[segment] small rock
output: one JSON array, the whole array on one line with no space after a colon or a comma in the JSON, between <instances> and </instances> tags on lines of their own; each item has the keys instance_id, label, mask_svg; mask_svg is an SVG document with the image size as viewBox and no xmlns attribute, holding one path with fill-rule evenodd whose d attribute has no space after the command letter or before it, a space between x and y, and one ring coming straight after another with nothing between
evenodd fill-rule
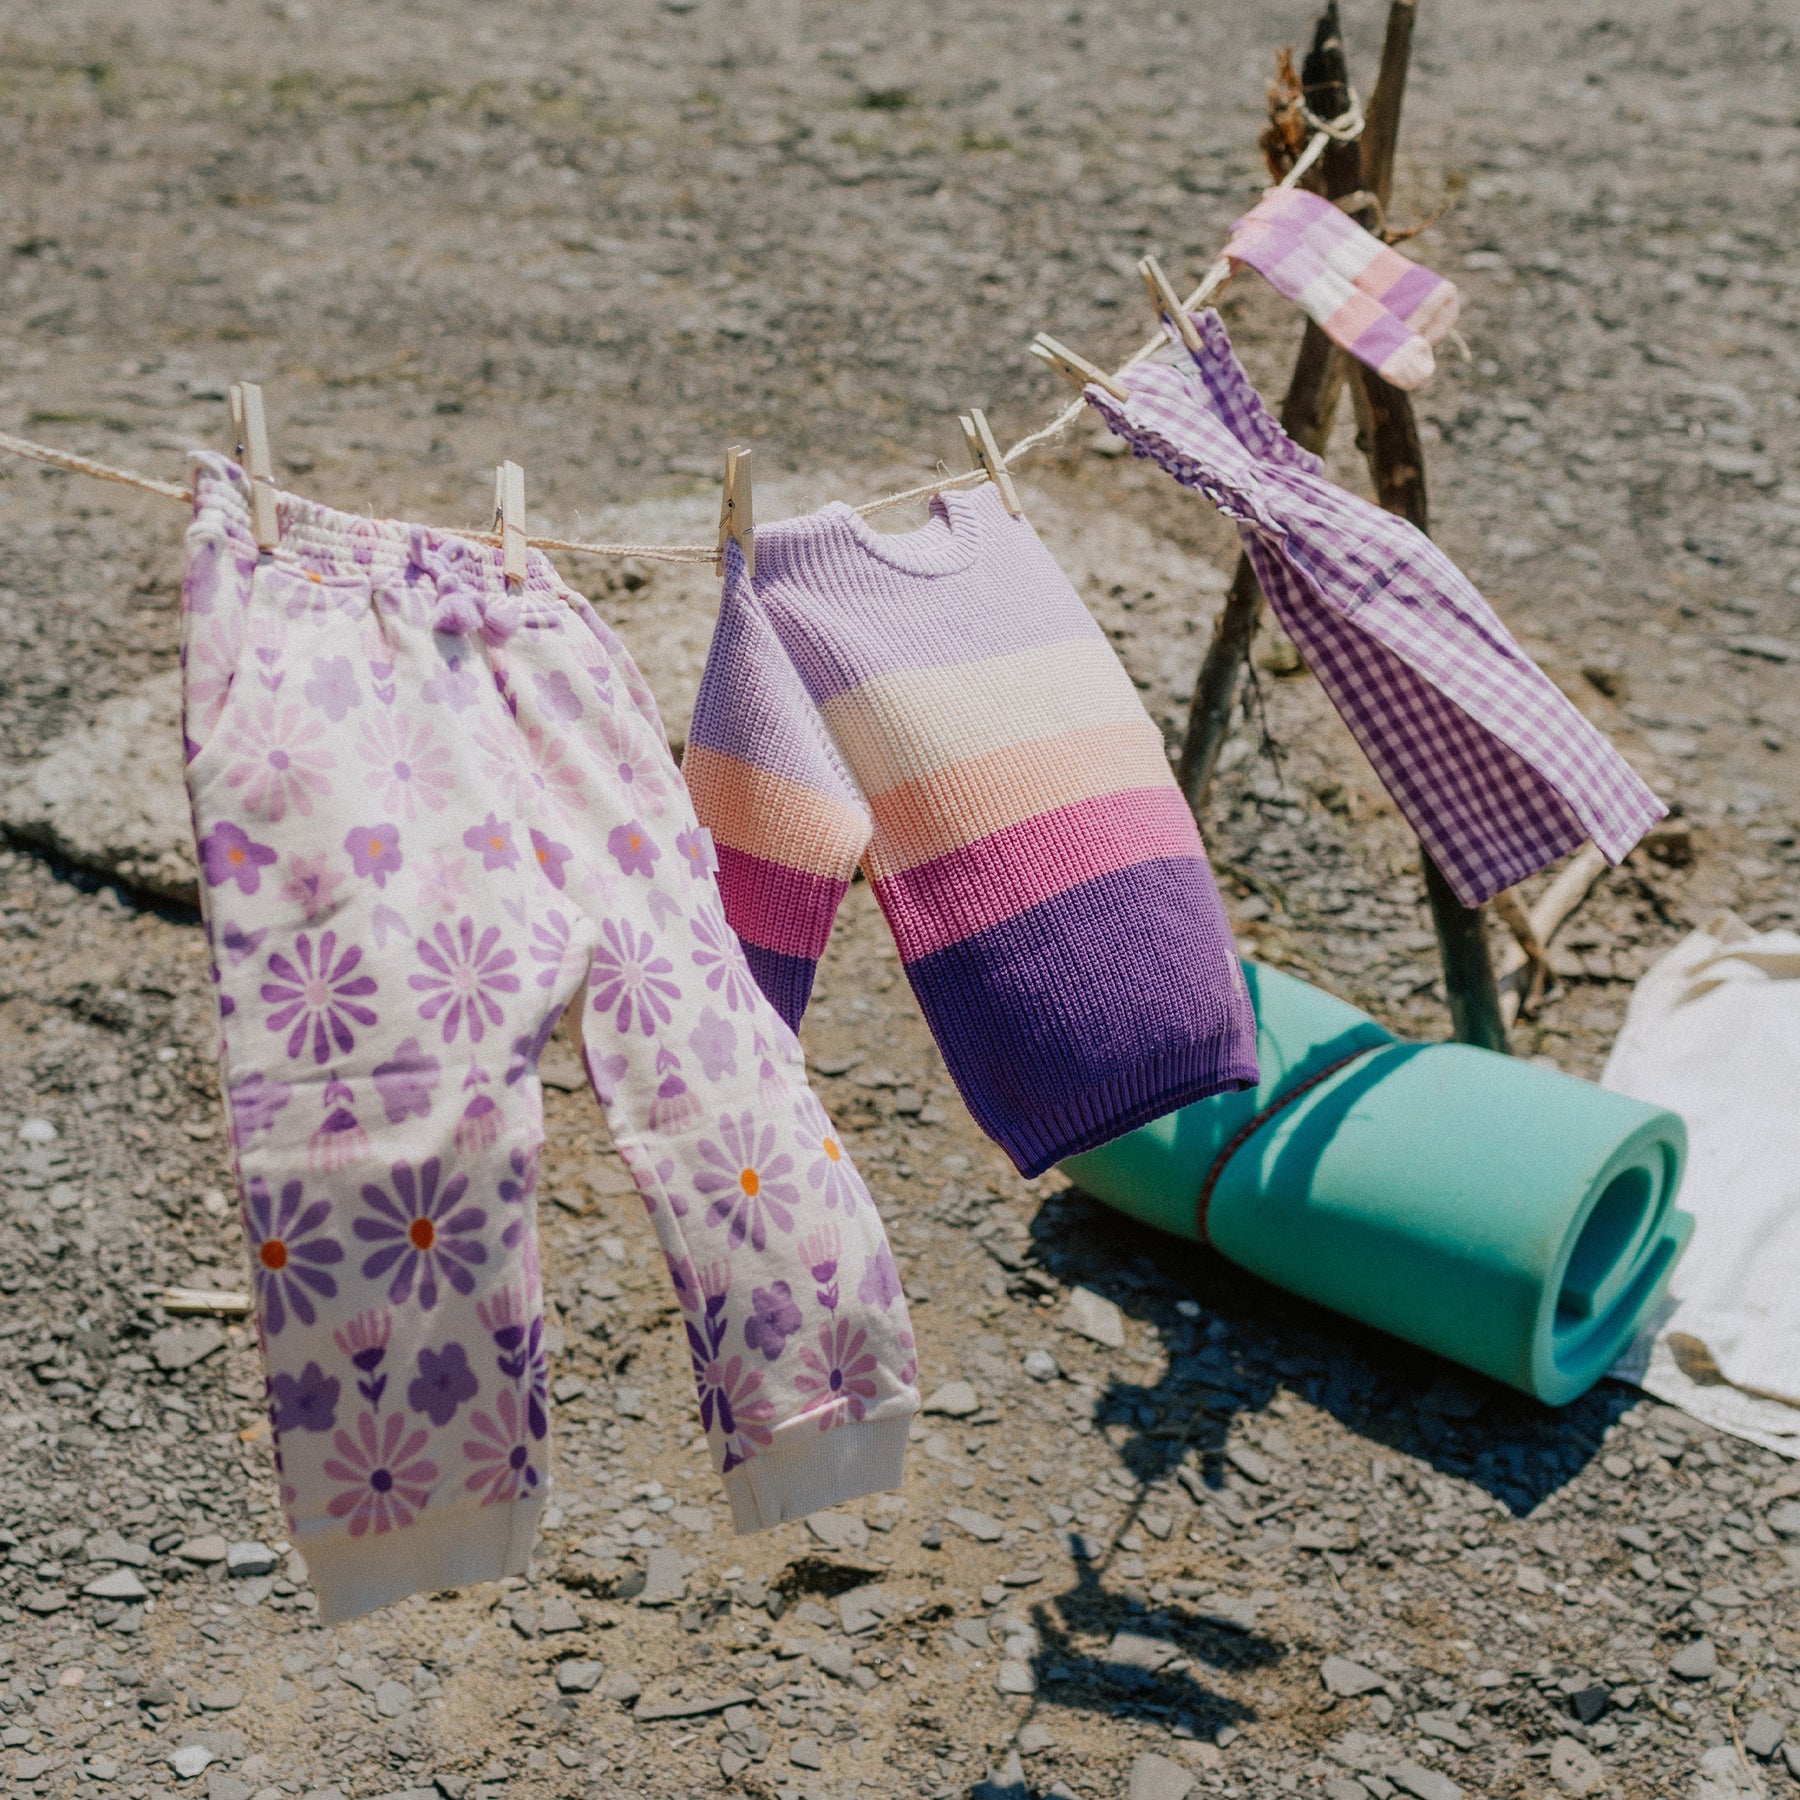
<instances>
[{"instance_id":1,"label":"small rock","mask_svg":"<svg viewBox=\"0 0 1800 1800\"><path fill-rule=\"evenodd\" d=\"M235 1578L252 1578L270 1574L275 1568L278 1560L272 1548L258 1540L233 1544L228 1547L225 1558L228 1574Z\"/></svg>"},{"instance_id":2,"label":"small rock","mask_svg":"<svg viewBox=\"0 0 1800 1800\"><path fill-rule=\"evenodd\" d=\"M1326 1780L1323 1789L1325 1800L1369 1800L1370 1790L1360 1782L1346 1777L1331 1777Z\"/></svg>"},{"instance_id":3,"label":"small rock","mask_svg":"<svg viewBox=\"0 0 1800 1800\"><path fill-rule=\"evenodd\" d=\"M40 1615L49 1615L64 1609L71 1604L71 1596L65 1589L53 1587L30 1590L22 1598L22 1604L27 1610Z\"/></svg>"},{"instance_id":4,"label":"small rock","mask_svg":"<svg viewBox=\"0 0 1800 1800\"><path fill-rule=\"evenodd\" d=\"M118 1564L139 1568L147 1566L152 1559L152 1553L147 1545L126 1540L117 1530L108 1529L97 1533L89 1539L84 1547L84 1555L89 1562Z\"/></svg>"},{"instance_id":5,"label":"small rock","mask_svg":"<svg viewBox=\"0 0 1800 1800\"><path fill-rule=\"evenodd\" d=\"M1104 1660L1109 1667L1156 1672L1180 1655L1178 1647L1168 1640L1129 1630L1119 1630L1114 1634Z\"/></svg>"},{"instance_id":6,"label":"small rock","mask_svg":"<svg viewBox=\"0 0 1800 1800\"><path fill-rule=\"evenodd\" d=\"M221 1712L233 1710L243 1702L245 1690L241 1686L234 1684L225 1684L203 1693L199 1698L199 1703L203 1710Z\"/></svg>"},{"instance_id":7,"label":"small rock","mask_svg":"<svg viewBox=\"0 0 1800 1800\"><path fill-rule=\"evenodd\" d=\"M847 1591L838 1597L839 1624L846 1636L854 1636L875 1628L891 1611L891 1601L876 1584Z\"/></svg>"},{"instance_id":8,"label":"small rock","mask_svg":"<svg viewBox=\"0 0 1800 1800\"><path fill-rule=\"evenodd\" d=\"M838 1640L828 1640L810 1647L809 1656L814 1665L824 1672L840 1680L846 1680L850 1678L854 1664L854 1654L848 1644Z\"/></svg>"},{"instance_id":9,"label":"small rock","mask_svg":"<svg viewBox=\"0 0 1800 1800\"><path fill-rule=\"evenodd\" d=\"M383 1680L377 1687L373 1696L378 1715L387 1719L400 1717L413 1710L414 1696L410 1687L396 1680Z\"/></svg>"},{"instance_id":10,"label":"small rock","mask_svg":"<svg viewBox=\"0 0 1800 1800\"><path fill-rule=\"evenodd\" d=\"M1320 1668L1321 1679L1329 1692L1339 1697L1352 1698L1384 1688L1386 1684L1385 1678L1364 1666L1334 1654L1325 1658Z\"/></svg>"},{"instance_id":11,"label":"small rock","mask_svg":"<svg viewBox=\"0 0 1800 1800\"><path fill-rule=\"evenodd\" d=\"M651 1550L647 1555L644 1588L637 1601L640 1605L648 1607L674 1604L685 1597L689 1564L675 1550L663 1548Z\"/></svg>"},{"instance_id":12,"label":"small rock","mask_svg":"<svg viewBox=\"0 0 1800 1800\"><path fill-rule=\"evenodd\" d=\"M972 1384L963 1380L954 1380L941 1385L924 1401L922 1410L929 1414L938 1414L955 1418L966 1417L980 1410L981 1400Z\"/></svg>"},{"instance_id":13,"label":"small rock","mask_svg":"<svg viewBox=\"0 0 1800 1800\"><path fill-rule=\"evenodd\" d=\"M1550 1764L1551 1777L1565 1794L1578 1797L1592 1794L1604 1782L1604 1770L1598 1761L1586 1747L1574 1738L1560 1737L1552 1745Z\"/></svg>"},{"instance_id":14,"label":"small rock","mask_svg":"<svg viewBox=\"0 0 1800 1800\"><path fill-rule=\"evenodd\" d=\"M1118 1349L1123 1347L1125 1340L1123 1317L1118 1307L1111 1301L1085 1287L1079 1286L1071 1290L1067 1309L1062 1320L1064 1328L1109 1348Z\"/></svg>"},{"instance_id":15,"label":"small rock","mask_svg":"<svg viewBox=\"0 0 1800 1800\"><path fill-rule=\"evenodd\" d=\"M1226 1460L1249 1480L1260 1485L1266 1485L1273 1482L1275 1471L1269 1460L1254 1450L1240 1444L1231 1444L1225 1450Z\"/></svg>"},{"instance_id":16,"label":"small rock","mask_svg":"<svg viewBox=\"0 0 1800 1800\"><path fill-rule=\"evenodd\" d=\"M840 1510L829 1510L811 1515L806 1520L808 1531L822 1544L841 1553L864 1551L868 1546L871 1536L866 1522L856 1514Z\"/></svg>"},{"instance_id":17,"label":"small rock","mask_svg":"<svg viewBox=\"0 0 1800 1800\"><path fill-rule=\"evenodd\" d=\"M205 1744L191 1743L180 1747L170 1754L168 1760L178 1776L185 1780L196 1778L214 1761L214 1753Z\"/></svg>"},{"instance_id":18,"label":"small rock","mask_svg":"<svg viewBox=\"0 0 1800 1800\"><path fill-rule=\"evenodd\" d=\"M1387 1781L1419 1800L1463 1800L1463 1790L1457 1783L1441 1773L1411 1762L1404 1762L1384 1770Z\"/></svg>"},{"instance_id":19,"label":"small rock","mask_svg":"<svg viewBox=\"0 0 1800 1800\"><path fill-rule=\"evenodd\" d=\"M601 1691L605 1699L622 1704L629 1704L641 1697L642 1685L638 1677L628 1672L622 1672L607 1679Z\"/></svg>"},{"instance_id":20,"label":"small rock","mask_svg":"<svg viewBox=\"0 0 1800 1800\"><path fill-rule=\"evenodd\" d=\"M943 1541L941 1528L936 1524L930 1524L921 1532L920 1543L922 1548L933 1551L941 1549Z\"/></svg>"},{"instance_id":21,"label":"small rock","mask_svg":"<svg viewBox=\"0 0 1800 1800\"><path fill-rule=\"evenodd\" d=\"M589 1693L597 1687L603 1674L601 1663L585 1660L569 1660L561 1663L556 1667L555 1679L558 1690L564 1693ZM634 1682L631 1698L636 1698L638 1690ZM609 1696L617 1699L627 1696Z\"/></svg>"},{"instance_id":22,"label":"small rock","mask_svg":"<svg viewBox=\"0 0 1800 1800\"><path fill-rule=\"evenodd\" d=\"M167 1372L181 1372L224 1348L226 1343L225 1333L216 1324L200 1324L168 1327L154 1334L149 1341L150 1353L159 1368ZM212 1560L222 1560L224 1552L221 1548L220 1557Z\"/></svg>"},{"instance_id":23,"label":"small rock","mask_svg":"<svg viewBox=\"0 0 1800 1800\"><path fill-rule=\"evenodd\" d=\"M1768 1510L1766 1521L1773 1531L1785 1538L1800 1538L1800 1501L1784 1500Z\"/></svg>"},{"instance_id":24,"label":"small rock","mask_svg":"<svg viewBox=\"0 0 1800 1800\"><path fill-rule=\"evenodd\" d=\"M1672 1658L1669 1667L1671 1673L1685 1680L1696 1681L1708 1680L1716 1674L1718 1665L1716 1649L1710 1639L1700 1638L1688 1644Z\"/></svg>"},{"instance_id":25,"label":"small rock","mask_svg":"<svg viewBox=\"0 0 1800 1800\"><path fill-rule=\"evenodd\" d=\"M1046 1382L1056 1379L1060 1373L1060 1367L1052 1353L1045 1349L1037 1348L1027 1353L1023 1360L1023 1369L1027 1376L1036 1381Z\"/></svg>"},{"instance_id":26,"label":"small rock","mask_svg":"<svg viewBox=\"0 0 1800 1800\"><path fill-rule=\"evenodd\" d=\"M823 1766L822 1754L817 1739L804 1737L795 1740L788 1748L788 1761L795 1767L815 1771L821 1770Z\"/></svg>"},{"instance_id":27,"label":"small rock","mask_svg":"<svg viewBox=\"0 0 1800 1800\"><path fill-rule=\"evenodd\" d=\"M53 1122L41 1117L34 1117L26 1120L18 1127L17 1136L20 1141L34 1145L43 1145L56 1141L58 1134Z\"/></svg>"},{"instance_id":28,"label":"small rock","mask_svg":"<svg viewBox=\"0 0 1800 1800\"><path fill-rule=\"evenodd\" d=\"M1612 1698L1610 1688L1603 1683L1594 1683L1579 1690L1570 1696L1571 1710L1578 1721L1584 1725L1594 1724L1607 1710Z\"/></svg>"},{"instance_id":29,"label":"small rock","mask_svg":"<svg viewBox=\"0 0 1800 1800\"><path fill-rule=\"evenodd\" d=\"M207 1800L251 1800L253 1790L248 1783L224 1770L215 1767L207 1773Z\"/></svg>"},{"instance_id":30,"label":"small rock","mask_svg":"<svg viewBox=\"0 0 1800 1800\"><path fill-rule=\"evenodd\" d=\"M122 1601L138 1601L148 1597L149 1589L130 1568L117 1568L87 1584L82 1591L89 1597Z\"/></svg>"},{"instance_id":31,"label":"small rock","mask_svg":"<svg viewBox=\"0 0 1800 1800\"><path fill-rule=\"evenodd\" d=\"M999 1521L984 1513L968 1508L957 1507L949 1509L946 1515L947 1520L972 1537L983 1543L995 1542L1004 1535L1004 1528Z\"/></svg>"},{"instance_id":32,"label":"small rock","mask_svg":"<svg viewBox=\"0 0 1800 1800\"><path fill-rule=\"evenodd\" d=\"M1129 1777L1128 1800L1185 1800L1194 1790L1196 1784L1193 1776L1179 1764L1155 1752L1144 1752L1139 1755L1133 1764Z\"/></svg>"},{"instance_id":33,"label":"small rock","mask_svg":"<svg viewBox=\"0 0 1800 1800\"><path fill-rule=\"evenodd\" d=\"M556 1634L580 1629L583 1623L581 1615L567 1597L559 1594L550 1596L543 1604L539 1612L538 1628L541 1634Z\"/></svg>"},{"instance_id":34,"label":"small rock","mask_svg":"<svg viewBox=\"0 0 1800 1800\"><path fill-rule=\"evenodd\" d=\"M1021 1661L1004 1660L1000 1663L995 1679L995 1687L1001 1694L1018 1695L1029 1695L1035 1693L1037 1685L1035 1676L1029 1665Z\"/></svg>"},{"instance_id":35,"label":"small rock","mask_svg":"<svg viewBox=\"0 0 1800 1800\"><path fill-rule=\"evenodd\" d=\"M1020 1729L1015 1740L1018 1750L1025 1755L1034 1755L1054 1747L1056 1740L1044 1725L1034 1719L1029 1721Z\"/></svg>"},{"instance_id":36,"label":"small rock","mask_svg":"<svg viewBox=\"0 0 1800 1800\"><path fill-rule=\"evenodd\" d=\"M1773 1757L1783 1740L1786 1731L1781 1722L1768 1712L1759 1710L1745 1726L1743 1736L1746 1750L1760 1759L1767 1760Z\"/></svg>"},{"instance_id":37,"label":"small rock","mask_svg":"<svg viewBox=\"0 0 1800 1800\"><path fill-rule=\"evenodd\" d=\"M225 1538L215 1534L206 1534L185 1541L176 1548L174 1554L178 1559L203 1566L226 1561L228 1548Z\"/></svg>"}]
</instances>

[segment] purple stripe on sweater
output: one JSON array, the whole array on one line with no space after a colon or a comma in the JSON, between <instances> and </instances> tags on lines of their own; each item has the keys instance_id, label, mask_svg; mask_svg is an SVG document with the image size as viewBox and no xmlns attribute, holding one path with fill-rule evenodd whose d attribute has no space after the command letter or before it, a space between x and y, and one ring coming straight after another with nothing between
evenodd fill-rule
<instances>
[{"instance_id":1,"label":"purple stripe on sweater","mask_svg":"<svg viewBox=\"0 0 1800 1800\"><path fill-rule=\"evenodd\" d=\"M818 969L816 959L788 956L745 942L742 946L746 961L763 994L792 1030L798 1031Z\"/></svg>"},{"instance_id":2,"label":"purple stripe on sweater","mask_svg":"<svg viewBox=\"0 0 1800 1800\"><path fill-rule=\"evenodd\" d=\"M848 882L779 864L716 842L719 884L728 919L742 941L788 956L801 956L815 961L822 955Z\"/></svg>"},{"instance_id":3,"label":"purple stripe on sweater","mask_svg":"<svg viewBox=\"0 0 1800 1800\"><path fill-rule=\"evenodd\" d=\"M1104 635L1029 524L1009 518L992 483L975 490L936 497L928 525L905 535L877 533L850 508L837 502L812 515L758 528L755 595L817 706L872 678L900 671L956 666L1062 641L1091 640ZM906 586L904 600L895 600L896 578Z\"/></svg>"},{"instance_id":4,"label":"purple stripe on sweater","mask_svg":"<svg viewBox=\"0 0 1800 1800\"><path fill-rule=\"evenodd\" d=\"M1255 1023L1244 995L1229 926L1210 872L1202 861L1183 859L1143 863L1093 880L906 967L908 978L973 1117L1027 1176L1196 1100L1256 1083Z\"/></svg>"},{"instance_id":5,"label":"purple stripe on sweater","mask_svg":"<svg viewBox=\"0 0 1800 1800\"><path fill-rule=\"evenodd\" d=\"M1380 297L1381 304L1401 320L1408 320L1419 307L1444 286L1442 279L1429 269L1409 260L1407 268Z\"/></svg>"}]
</instances>

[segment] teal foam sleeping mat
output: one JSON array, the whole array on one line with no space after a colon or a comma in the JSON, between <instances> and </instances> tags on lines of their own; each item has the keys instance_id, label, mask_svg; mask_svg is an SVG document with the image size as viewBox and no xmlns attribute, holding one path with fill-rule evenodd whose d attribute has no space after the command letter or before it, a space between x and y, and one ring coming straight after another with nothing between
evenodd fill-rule
<instances>
[{"instance_id":1,"label":"teal foam sleeping mat","mask_svg":"<svg viewBox=\"0 0 1800 1800\"><path fill-rule=\"evenodd\" d=\"M1533 1063L1454 1043L1404 1043L1357 1009L1287 975L1244 965L1258 1020L1259 1088L1196 1103L1060 1166L1085 1192L1142 1222L1199 1241L1277 1286L1560 1406L1577 1397L1605 1373L1661 1292L1692 1231L1692 1218L1674 1207L1687 1145L1680 1117Z\"/></svg>"}]
</instances>

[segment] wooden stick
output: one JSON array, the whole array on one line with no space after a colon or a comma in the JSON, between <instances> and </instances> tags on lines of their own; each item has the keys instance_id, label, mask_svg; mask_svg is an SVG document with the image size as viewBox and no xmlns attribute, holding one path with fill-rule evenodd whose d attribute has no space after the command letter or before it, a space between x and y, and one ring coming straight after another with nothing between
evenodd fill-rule
<instances>
[{"instance_id":1,"label":"wooden stick","mask_svg":"<svg viewBox=\"0 0 1800 1800\"><path fill-rule=\"evenodd\" d=\"M1598 848L1589 843L1564 866L1525 917L1528 931L1547 961L1548 948L1561 926L1575 911L1610 865ZM1517 942L1502 952L1497 975L1501 988L1502 1015L1509 1027L1538 996L1536 970L1531 974L1532 988L1523 1001L1520 994L1521 974L1532 965L1530 948L1513 926Z\"/></svg>"},{"instance_id":2,"label":"wooden stick","mask_svg":"<svg viewBox=\"0 0 1800 1800\"><path fill-rule=\"evenodd\" d=\"M1200 671L1177 764L1177 779L1197 820L1204 814L1220 754L1228 738L1242 680L1261 615L1263 599L1247 556L1240 553L1233 580ZM1283 430L1302 447L1321 455L1328 440L1349 361L1314 322L1308 319L1280 414ZM1302 82L1308 104L1318 117L1337 118L1348 108L1351 88L1334 0L1316 22L1312 47L1303 63ZM1364 184L1359 144L1332 141L1305 185L1335 200ZM1378 89L1367 118L1382 99Z\"/></svg>"},{"instance_id":3,"label":"wooden stick","mask_svg":"<svg viewBox=\"0 0 1800 1800\"><path fill-rule=\"evenodd\" d=\"M236 446L236 456L250 483L252 534L259 549L267 551L278 547L280 539L276 493L273 483L272 461L261 390L257 383L237 383L229 388L229 405Z\"/></svg>"}]
</instances>

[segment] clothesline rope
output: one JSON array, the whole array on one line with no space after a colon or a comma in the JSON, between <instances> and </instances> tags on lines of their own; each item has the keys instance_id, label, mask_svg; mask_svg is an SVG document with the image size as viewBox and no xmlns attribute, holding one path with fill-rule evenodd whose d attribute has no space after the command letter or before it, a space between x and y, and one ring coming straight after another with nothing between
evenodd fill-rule
<instances>
[{"instance_id":1,"label":"clothesline rope","mask_svg":"<svg viewBox=\"0 0 1800 1800\"><path fill-rule=\"evenodd\" d=\"M0 431L0 451L55 468L127 486L174 501L190 502L193 494L189 488ZM685 564L715 564L719 550L713 545L624 545L530 535L526 541L531 547L588 556ZM1302 153L1276 185L1277 190L1295 187L1331 142L1353 139L1363 131L1363 114L1353 95L1349 109L1336 120L1322 121L1306 110L1303 115L1314 130ZM976 468L961 474L946 476L856 506L856 512L865 517L988 480L986 469ZM1038 448L1057 439L1086 412L1086 401L1078 397L1046 425L1018 440L1001 455L1002 465L1009 467ZM1230 278L1234 265L1223 255L1210 265L1198 286L1182 305L1190 313L1204 305ZM1113 374L1120 375L1155 354L1167 340L1159 333L1142 344ZM452 528L446 534L495 545L502 541L496 530Z\"/></svg>"}]
</instances>

